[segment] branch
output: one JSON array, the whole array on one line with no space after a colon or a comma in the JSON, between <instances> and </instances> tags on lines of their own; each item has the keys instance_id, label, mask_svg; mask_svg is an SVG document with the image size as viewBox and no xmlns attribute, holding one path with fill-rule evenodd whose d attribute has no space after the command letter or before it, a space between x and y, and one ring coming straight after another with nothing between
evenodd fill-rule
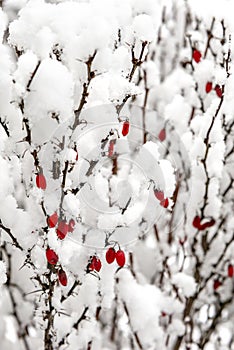
<instances>
[{"instance_id":1,"label":"branch","mask_svg":"<svg viewBox=\"0 0 234 350\"><path fill-rule=\"evenodd\" d=\"M135 72L138 67L140 67L143 62L142 61L143 56L146 45L147 47L148 42L146 41L142 43L142 46L140 54L138 60L136 57L135 59L134 48L133 46L132 51L132 68L130 74L125 78L128 78L129 82L131 82L133 78ZM118 115L119 115L121 111L125 104L131 96L129 93L128 95L126 95L121 104L116 106L116 110Z\"/></svg>"},{"instance_id":2,"label":"branch","mask_svg":"<svg viewBox=\"0 0 234 350\"><path fill-rule=\"evenodd\" d=\"M143 347L140 340L138 335L137 332L132 330L135 340L138 346L141 350L143 350ZM130 320L130 316L127 306L125 302L123 302L124 309L127 316L129 320L130 327L132 328Z\"/></svg>"},{"instance_id":3,"label":"branch","mask_svg":"<svg viewBox=\"0 0 234 350\"><path fill-rule=\"evenodd\" d=\"M47 350L53 350L53 343L52 332L54 320L54 307L52 303L53 292L54 292L55 281L51 282L52 271L50 270L49 274L47 277L49 283L48 298L48 304L49 306L47 312L46 310L46 315L45 319L47 319L47 325L44 334L44 349Z\"/></svg>"},{"instance_id":4,"label":"branch","mask_svg":"<svg viewBox=\"0 0 234 350\"><path fill-rule=\"evenodd\" d=\"M223 302L222 303L221 301L220 306L216 314L213 319L211 324L207 331L204 332L202 336L201 341L199 345L199 349L203 350L205 346L208 342L210 338L210 337L215 330L220 318L223 311L225 307L233 301L233 297L232 297Z\"/></svg>"},{"instance_id":5,"label":"branch","mask_svg":"<svg viewBox=\"0 0 234 350\"><path fill-rule=\"evenodd\" d=\"M0 228L1 228L9 235L13 242L13 246L14 245L19 249L22 251L23 251L23 249L19 243L18 242L18 241L11 232L11 230L3 225L0 219Z\"/></svg>"},{"instance_id":6,"label":"branch","mask_svg":"<svg viewBox=\"0 0 234 350\"><path fill-rule=\"evenodd\" d=\"M11 256L7 251L5 247L4 250L8 260L8 269L7 273L8 277L6 285L8 286L8 291L12 306L12 312L17 324L19 329L18 336L22 339L24 346L26 350L30 350L30 348L27 339L28 334L27 331L27 326L23 326L21 320L21 318L18 312L17 307L17 303L16 303L12 289L13 282L12 284L11 280L12 276L11 274L12 270L11 260Z\"/></svg>"},{"instance_id":7,"label":"branch","mask_svg":"<svg viewBox=\"0 0 234 350\"><path fill-rule=\"evenodd\" d=\"M41 62L42 61L38 61L38 62L29 80L27 84L26 89L29 93L30 90L30 87L33 80L40 66Z\"/></svg>"},{"instance_id":8,"label":"branch","mask_svg":"<svg viewBox=\"0 0 234 350\"><path fill-rule=\"evenodd\" d=\"M86 319L86 315L89 309L87 306L86 306L83 311L81 315L77 321L72 327L72 328L76 328L74 329L78 330L79 325L82 321ZM72 332L68 332L60 341L58 345L59 347L59 348L63 345L64 345L66 340L71 333Z\"/></svg>"},{"instance_id":9,"label":"branch","mask_svg":"<svg viewBox=\"0 0 234 350\"><path fill-rule=\"evenodd\" d=\"M0 123L2 126L7 136L10 137L10 134L7 126L5 122L3 122L0 118Z\"/></svg>"},{"instance_id":10,"label":"branch","mask_svg":"<svg viewBox=\"0 0 234 350\"><path fill-rule=\"evenodd\" d=\"M79 117L82 110L84 106L87 102L88 93L88 89L92 79L96 76L95 75L94 71L92 71L92 64L95 57L97 53L96 49L93 55L89 57L89 59L85 62L87 67L87 80L83 85L83 90L80 102L78 108L74 111L75 115L75 118L74 123L72 127L73 132L79 124Z\"/></svg>"}]
</instances>

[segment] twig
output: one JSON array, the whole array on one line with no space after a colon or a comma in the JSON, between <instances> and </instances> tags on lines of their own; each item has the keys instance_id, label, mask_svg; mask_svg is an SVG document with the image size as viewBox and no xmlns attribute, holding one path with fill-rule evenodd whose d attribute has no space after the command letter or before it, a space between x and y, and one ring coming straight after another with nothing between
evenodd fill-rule
<instances>
[{"instance_id":1,"label":"twig","mask_svg":"<svg viewBox=\"0 0 234 350\"><path fill-rule=\"evenodd\" d=\"M20 244L19 244L17 239L15 238L10 229L6 227L2 224L1 220L0 219L0 228L1 228L9 235L12 240L14 245L19 249L22 251L23 251L23 249Z\"/></svg>"}]
</instances>

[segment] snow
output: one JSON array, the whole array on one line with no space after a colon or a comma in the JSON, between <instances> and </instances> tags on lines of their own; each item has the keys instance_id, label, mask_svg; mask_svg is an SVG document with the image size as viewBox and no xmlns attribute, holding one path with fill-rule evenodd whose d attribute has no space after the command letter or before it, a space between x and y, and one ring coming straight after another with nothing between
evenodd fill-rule
<instances>
[{"instance_id":1,"label":"snow","mask_svg":"<svg viewBox=\"0 0 234 350\"><path fill-rule=\"evenodd\" d=\"M145 14L142 14L135 17L133 22L132 27L134 34L135 37L143 41L147 41L149 42L153 40L155 31L152 20L150 16Z\"/></svg>"},{"instance_id":2,"label":"snow","mask_svg":"<svg viewBox=\"0 0 234 350\"><path fill-rule=\"evenodd\" d=\"M189 297L193 296L196 290L196 284L193 277L181 272L174 274L172 278L172 282L179 288L181 289L185 297Z\"/></svg>"},{"instance_id":3,"label":"snow","mask_svg":"<svg viewBox=\"0 0 234 350\"><path fill-rule=\"evenodd\" d=\"M0 173L0 184L1 182L0 191L0 197L4 198L10 193L12 193L13 189L13 185L11 181L9 181L9 175L10 169L9 165L6 160L4 160L0 155L0 168L2 169Z\"/></svg>"},{"instance_id":4,"label":"snow","mask_svg":"<svg viewBox=\"0 0 234 350\"><path fill-rule=\"evenodd\" d=\"M218 337L222 334L231 334L233 319L232 297L232 280L227 274L227 265L233 262L233 170L233 42L229 42L229 35L233 36L232 2L228 0L205 1L145 0L50 0L5 0L0 11L0 125L0 267L1 300L0 305L0 348L15 350L19 345L18 337L27 325L26 339L30 348L41 349L50 346L43 341L47 326L54 348L102 350L119 348L173 349L178 338L182 340L180 348L189 347L194 350L201 346L202 336L209 333L209 328L220 307L224 308L206 346L214 348L227 347ZM47 218L56 211L62 220L75 219L75 229L62 240L57 239L56 228L48 228ZM127 264L120 269L116 261L108 265L105 256L108 247L124 250ZM214 218L216 224L202 231L193 227L193 219L197 214L205 223ZM56 266L48 265L45 253L48 246L60 256ZM169 203L168 208L164 208L154 194L154 188L162 190ZM90 271L89 262L94 255L101 259L102 267L100 271ZM36 187L36 175L42 171L46 178L47 188L43 190ZM68 278L68 284L65 288L58 281L58 269L64 269ZM198 64L191 58L194 47L201 51L202 59ZM122 136L123 120L130 120L129 135ZM224 85L223 97L216 96L215 84ZM159 143L158 134L165 127L166 139ZM217 277L223 285L214 292L213 283ZM208 94L205 89L207 82L212 82L214 88ZM111 140L114 144L113 156L107 155ZM209 43L209 30L213 16L215 20ZM228 65L222 60L227 58L229 47L232 53ZM187 303L190 297L193 303L190 310ZM16 311L22 326L15 319ZM86 307L88 313L80 319ZM52 326L47 322L53 316Z\"/></svg>"},{"instance_id":5,"label":"snow","mask_svg":"<svg viewBox=\"0 0 234 350\"><path fill-rule=\"evenodd\" d=\"M2 261L0 259L0 287L7 282L6 266L6 264Z\"/></svg>"},{"instance_id":6,"label":"snow","mask_svg":"<svg viewBox=\"0 0 234 350\"><path fill-rule=\"evenodd\" d=\"M52 112L58 113L60 121L64 121L70 117L72 113L72 108L73 82L70 74L66 67L59 62L49 59L44 59L39 68L36 76L33 80L31 86L31 91L28 95L25 102L25 111L31 118L33 122L35 122Z\"/></svg>"},{"instance_id":7,"label":"snow","mask_svg":"<svg viewBox=\"0 0 234 350\"><path fill-rule=\"evenodd\" d=\"M142 331L147 324L147 332L142 332L141 334L145 343L149 346L160 340L161 332L158 324L157 319L160 313L159 302L160 292L156 287L147 285L143 286L136 283L128 271L122 271L119 275L120 280L118 285L119 293L120 297L127 306L130 318L129 321L133 330L137 332ZM155 334L155 327L157 327L157 334ZM139 299L141 301L139 304Z\"/></svg>"}]
</instances>

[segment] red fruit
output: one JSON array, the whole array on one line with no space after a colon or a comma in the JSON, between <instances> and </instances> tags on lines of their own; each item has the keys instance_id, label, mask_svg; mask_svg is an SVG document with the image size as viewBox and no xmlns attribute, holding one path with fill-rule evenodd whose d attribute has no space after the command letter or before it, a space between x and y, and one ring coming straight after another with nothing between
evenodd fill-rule
<instances>
[{"instance_id":1,"label":"red fruit","mask_svg":"<svg viewBox=\"0 0 234 350\"><path fill-rule=\"evenodd\" d=\"M79 156L77 151L76 153L76 161L78 161Z\"/></svg>"},{"instance_id":2,"label":"red fruit","mask_svg":"<svg viewBox=\"0 0 234 350\"><path fill-rule=\"evenodd\" d=\"M60 284L64 286L67 286L67 277L66 272L62 269L61 268L58 272L58 276Z\"/></svg>"},{"instance_id":3,"label":"red fruit","mask_svg":"<svg viewBox=\"0 0 234 350\"><path fill-rule=\"evenodd\" d=\"M121 267L123 267L125 264L125 254L122 250L118 250L116 253L116 258L117 264Z\"/></svg>"},{"instance_id":4,"label":"red fruit","mask_svg":"<svg viewBox=\"0 0 234 350\"><path fill-rule=\"evenodd\" d=\"M53 251L55 250L49 249L47 249L46 252L46 257L48 262L52 265L56 265L58 261L58 259L59 259L57 254Z\"/></svg>"},{"instance_id":5,"label":"red fruit","mask_svg":"<svg viewBox=\"0 0 234 350\"><path fill-rule=\"evenodd\" d=\"M70 219L68 226L68 232L73 232L74 231L75 223L74 219Z\"/></svg>"},{"instance_id":6,"label":"red fruit","mask_svg":"<svg viewBox=\"0 0 234 350\"><path fill-rule=\"evenodd\" d=\"M217 279L215 281L214 279L213 285L213 289L216 290L223 284Z\"/></svg>"},{"instance_id":7,"label":"red fruit","mask_svg":"<svg viewBox=\"0 0 234 350\"><path fill-rule=\"evenodd\" d=\"M228 277L232 278L234 275L234 266L231 264L229 264L228 267Z\"/></svg>"},{"instance_id":8,"label":"red fruit","mask_svg":"<svg viewBox=\"0 0 234 350\"><path fill-rule=\"evenodd\" d=\"M90 270L97 270L95 271L99 272L102 266L101 262L99 258L95 256L93 256L90 264L89 267Z\"/></svg>"},{"instance_id":9,"label":"red fruit","mask_svg":"<svg viewBox=\"0 0 234 350\"><path fill-rule=\"evenodd\" d=\"M99 272L102 266L101 262L99 258L95 257L94 262L95 269L98 273Z\"/></svg>"},{"instance_id":10,"label":"red fruit","mask_svg":"<svg viewBox=\"0 0 234 350\"><path fill-rule=\"evenodd\" d=\"M88 265L88 269L92 271L95 270L95 265L93 261L90 261L92 262Z\"/></svg>"},{"instance_id":11,"label":"red fruit","mask_svg":"<svg viewBox=\"0 0 234 350\"><path fill-rule=\"evenodd\" d=\"M210 93L213 87L212 82L207 82L206 84L206 88L205 86L206 93Z\"/></svg>"},{"instance_id":12,"label":"red fruit","mask_svg":"<svg viewBox=\"0 0 234 350\"><path fill-rule=\"evenodd\" d=\"M159 132L158 137L161 142L163 142L165 140L166 136L166 130L164 128Z\"/></svg>"},{"instance_id":13,"label":"red fruit","mask_svg":"<svg viewBox=\"0 0 234 350\"><path fill-rule=\"evenodd\" d=\"M216 94L220 99L222 96L222 90L220 86L221 85L216 85L215 88Z\"/></svg>"},{"instance_id":14,"label":"red fruit","mask_svg":"<svg viewBox=\"0 0 234 350\"><path fill-rule=\"evenodd\" d=\"M122 131L122 135L125 136L129 133L129 129L130 125L129 121L125 121L123 124Z\"/></svg>"},{"instance_id":15,"label":"red fruit","mask_svg":"<svg viewBox=\"0 0 234 350\"><path fill-rule=\"evenodd\" d=\"M211 227L215 224L215 220L213 219L211 219L211 220L207 222L200 225L199 228L200 230L204 230L210 227Z\"/></svg>"},{"instance_id":16,"label":"red fruit","mask_svg":"<svg viewBox=\"0 0 234 350\"><path fill-rule=\"evenodd\" d=\"M198 229L200 229L200 226L201 220L199 216L195 216L193 220L193 226Z\"/></svg>"},{"instance_id":17,"label":"red fruit","mask_svg":"<svg viewBox=\"0 0 234 350\"><path fill-rule=\"evenodd\" d=\"M193 51L193 58L196 63L199 63L201 59L202 56L200 51L199 51L195 49Z\"/></svg>"},{"instance_id":18,"label":"red fruit","mask_svg":"<svg viewBox=\"0 0 234 350\"><path fill-rule=\"evenodd\" d=\"M106 260L108 264L110 264L114 262L116 256L116 252L115 252L114 248L109 248L106 253Z\"/></svg>"},{"instance_id":19,"label":"red fruit","mask_svg":"<svg viewBox=\"0 0 234 350\"><path fill-rule=\"evenodd\" d=\"M154 190L154 194L156 198L160 201L163 201L164 199L164 192L159 190Z\"/></svg>"},{"instance_id":20,"label":"red fruit","mask_svg":"<svg viewBox=\"0 0 234 350\"><path fill-rule=\"evenodd\" d=\"M44 175L42 174L44 173L39 173L38 175L37 173L36 179L36 183L37 187L42 189L43 190L47 189L46 188L46 179Z\"/></svg>"},{"instance_id":21,"label":"red fruit","mask_svg":"<svg viewBox=\"0 0 234 350\"><path fill-rule=\"evenodd\" d=\"M206 223L206 227L211 227L215 224L215 220L213 218L208 222Z\"/></svg>"},{"instance_id":22,"label":"red fruit","mask_svg":"<svg viewBox=\"0 0 234 350\"><path fill-rule=\"evenodd\" d=\"M55 213L48 217L47 222L49 227L52 228L56 226L58 222L58 216L56 212Z\"/></svg>"},{"instance_id":23,"label":"red fruit","mask_svg":"<svg viewBox=\"0 0 234 350\"><path fill-rule=\"evenodd\" d=\"M66 236L67 235L69 226L68 225L65 220L61 220L63 221L60 221L56 230L57 235L59 239L63 240Z\"/></svg>"},{"instance_id":24,"label":"red fruit","mask_svg":"<svg viewBox=\"0 0 234 350\"><path fill-rule=\"evenodd\" d=\"M165 208L167 208L169 204L169 201L167 197L166 199L165 199L161 201L160 200L160 205L164 207Z\"/></svg>"},{"instance_id":25,"label":"red fruit","mask_svg":"<svg viewBox=\"0 0 234 350\"><path fill-rule=\"evenodd\" d=\"M109 145L108 152L108 156L111 157L113 156L114 151L114 147L115 141L114 140L110 140Z\"/></svg>"}]
</instances>

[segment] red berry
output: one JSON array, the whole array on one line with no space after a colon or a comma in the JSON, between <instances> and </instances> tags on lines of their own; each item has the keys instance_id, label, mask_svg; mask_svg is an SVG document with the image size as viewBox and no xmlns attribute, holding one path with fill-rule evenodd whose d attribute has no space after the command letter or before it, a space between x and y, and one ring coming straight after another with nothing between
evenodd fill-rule
<instances>
[{"instance_id":1,"label":"red berry","mask_svg":"<svg viewBox=\"0 0 234 350\"><path fill-rule=\"evenodd\" d=\"M193 220L193 226L198 229L200 229L200 226L201 220L199 216L195 216Z\"/></svg>"},{"instance_id":2,"label":"red berry","mask_svg":"<svg viewBox=\"0 0 234 350\"><path fill-rule=\"evenodd\" d=\"M60 221L56 230L57 235L59 239L63 240L66 236L68 232L68 227L69 227L65 220L61 220L63 221Z\"/></svg>"},{"instance_id":3,"label":"red berry","mask_svg":"<svg viewBox=\"0 0 234 350\"><path fill-rule=\"evenodd\" d=\"M61 268L58 272L58 276L60 284L64 286L67 286L67 277L66 272L62 269Z\"/></svg>"},{"instance_id":4,"label":"red berry","mask_svg":"<svg viewBox=\"0 0 234 350\"><path fill-rule=\"evenodd\" d=\"M164 198L161 202L160 200L160 205L164 207L165 208L167 208L169 204L169 201L167 197L165 200Z\"/></svg>"},{"instance_id":5,"label":"red berry","mask_svg":"<svg viewBox=\"0 0 234 350\"><path fill-rule=\"evenodd\" d=\"M98 272L99 272L102 266L101 262L99 258L95 257L96 259L94 261L95 270Z\"/></svg>"},{"instance_id":6,"label":"red berry","mask_svg":"<svg viewBox=\"0 0 234 350\"><path fill-rule=\"evenodd\" d=\"M90 270L97 270L95 271L99 272L102 266L101 262L99 258L95 256L93 256L90 264L89 267Z\"/></svg>"},{"instance_id":7,"label":"red berry","mask_svg":"<svg viewBox=\"0 0 234 350\"><path fill-rule=\"evenodd\" d=\"M215 224L215 220L213 218L208 222L206 223L206 227L211 227Z\"/></svg>"},{"instance_id":8,"label":"red berry","mask_svg":"<svg viewBox=\"0 0 234 350\"><path fill-rule=\"evenodd\" d=\"M228 277L232 278L234 275L234 266L231 264L229 264L228 267Z\"/></svg>"},{"instance_id":9,"label":"red berry","mask_svg":"<svg viewBox=\"0 0 234 350\"><path fill-rule=\"evenodd\" d=\"M58 261L58 259L59 259L57 254L53 251L55 250L49 249L47 249L46 252L46 257L48 262L52 265L56 265Z\"/></svg>"},{"instance_id":10,"label":"red berry","mask_svg":"<svg viewBox=\"0 0 234 350\"><path fill-rule=\"evenodd\" d=\"M154 194L156 198L160 201L164 200L164 192L159 190L154 190Z\"/></svg>"},{"instance_id":11,"label":"red berry","mask_svg":"<svg viewBox=\"0 0 234 350\"><path fill-rule=\"evenodd\" d=\"M123 267L125 264L125 254L122 250L118 250L116 253L116 258L117 264L121 267Z\"/></svg>"},{"instance_id":12,"label":"red berry","mask_svg":"<svg viewBox=\"0 0 234 350\"><path fill-rule=\"evenodd\" d=\"M47 222L49 227L52 228L56 226L58 222L58 216L56 212L55 213L48 217Z\"/></svg>"},{"instance_id":13,"label":"red berry","mask_svg":"<svg viewBox=\"0 0 234 350\"><path fill-rule=\"evenodd\" d=\"M106 260L108 264L109 264L113 263L115 259L116 253L114 249L115 248L109 248L106 253Z\"/></svg>"},{"instance_id":14,"label":"red berry","mask_svg":"<svg viewBox=\"0 0 234 350\"><path fill-rule=\"evenodd\" d=\"M213 87L212 82L207 82L206 84L206 88L205 86L206 93L210 93Z\"/></svg>"},{"instance_id":15,"label":"red berry","mask_svg":"<svg viewBox=\"0 0 234 350\"><path fill-rule=\"evenodd\" d=\"M163 142L165 140L166 136L166 130L164 128L159 132L158 137L161 142Z\"/></svg>"},{"instance_id":16,"label":"red berry","mask_svg":"<svg viewBox=\"0 0 234 350\"><path fill-rule=\"evenodd\" d=\"M129 128L130 126L129 121L125 121L123 124L122 131L122 135L125 136L129 133Z\"/></svg>"},{"instance_id":17,"label":"red berry","mask_svg":"<svg viewBox=\"0 0 234 350\"><path fill-rule=\"evenodd\" d=\"M208 228L213 226L215 224L215 220L213 219L211 219L211 220L202 224L200 224L199 228L200 230L204 230Z\"/></svg>"},{"instance_id":18,"label":"red berry","mask_svg":"<svg viewBox=\"0 0 234 350\"><path fill-rule=\"evenodd\" d=\"M216 94L220 99L222 96L222 90L220 86L221 85L216 85L215 88Z\"/></svg>"},{"instance_id":19,"label":"red berry","mask_svg":"<svg viewBox=\"0 0 234 350\"><path fill-rule=\"evenodd\" d=\"M215 281L214 279L213 285L213 289L216 290L223 284L217 279Z\"/></svg>"},{"instance_id":20,"label":"red berry","mask_svg":"<svg viewBox=\"0 0 234 350\"><path fill-rule=\"evenodd\" d=\"M202 56L200 51L199 51L195 49L193 51L193 58L196 63L199 63L201 59Z\"/></svg>"},{"instance_id":21,"label":"red berry","mask_svg":"<svg viewBox=\"0 0 234 350\"><path fill-rule=\"evenodd\" d=\"M92 262L88 265L88 269L92 271L95 270L95 265L93 261L90 261Z\"/></svg>"},{"instance_id":22,"label":"red berry","mask_svg":"<svg viewBox=\"0 0 234 350\"><path fill-rule=\"evenodd\" d=\"M78 161L79 156L77 151L76 153L76 161Z\"/></svg>"},{"instance_id":23,"label":"red berry","mask_svg":"<svg viewBox=\"0 0 234 350\"><path fill-rule=\"evenodd\" d=\"M114 140L110 140L109 145L108 152L108 156L111 157L113 156L114 151L114 147L115 141Z\"/></svg>"},{"instance_id":24,"label":"red berry","mask_svg":"<svg viewBox=\"0 0 234 350\"><path fill-rule=\"evenodd\" d=\"M75 223L74 219L70 219L68 226L68 232L73 232L74 231Z\"/></svg>"},{"instance_id":25,"label":"red berry","mask_svg":"<svg viewBox=\"0 0 234 350\"><path fill-rule=\"evenodd\" d=\"M44 173L39 173L38 175L37 173L36 179L36 183L37 187L43 189L41 190L45 190L47 185L46 184L46 179L44 175L42 174Z\"/></svg>"}]
</instances>

